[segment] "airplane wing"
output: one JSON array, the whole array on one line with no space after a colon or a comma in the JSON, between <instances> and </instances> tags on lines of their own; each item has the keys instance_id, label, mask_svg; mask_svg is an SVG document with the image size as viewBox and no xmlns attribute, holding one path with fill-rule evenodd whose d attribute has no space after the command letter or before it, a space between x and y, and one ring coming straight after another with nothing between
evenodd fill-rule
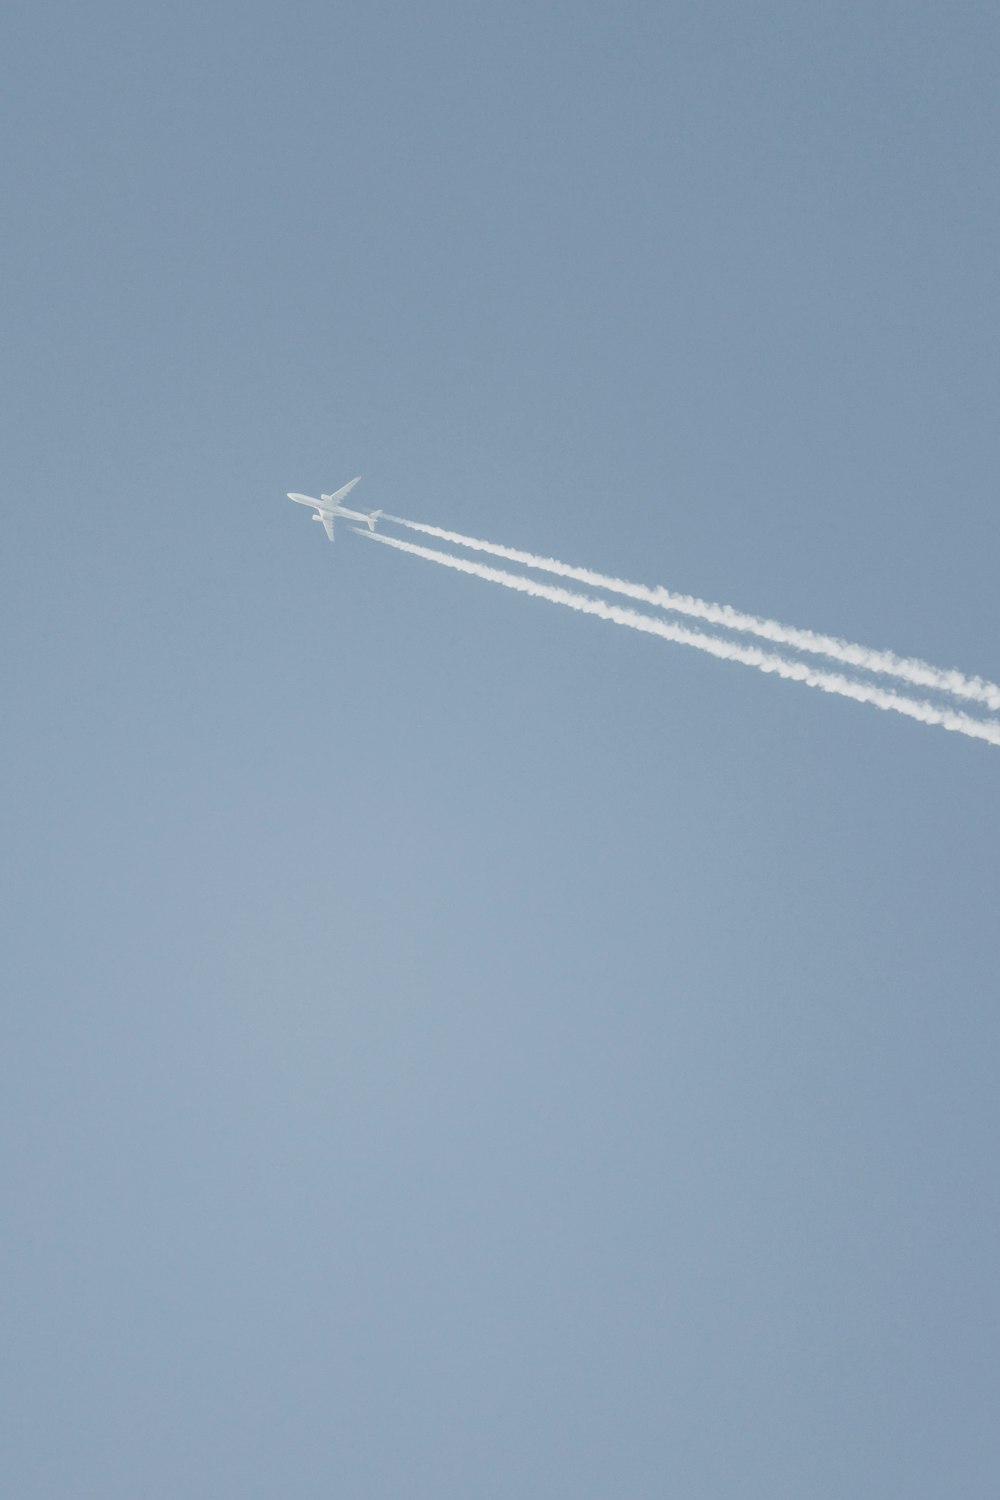
<instances>
[{"instance_id":1,"label":"airplane wing","mask_svg":"<svg viewBox=\"0 0 1000 1500\"><path fill-rule=\"evenodd\" d=\"M321 521L324 529L329 540L333 543L334 537L334 523L332 515L320 513L318 517Z\"/></svg>"},{"instance_id":2,"label":"airplane wing","mask_svg":"<svg viewBox=\"0 0 1000 1500\"><path fill-rule=\"evenodd\" d=\"M342 501L359 481L362 476L357 476L335 493L322 496L322 500L336 502Z\"/></svg>"}]
</instances>

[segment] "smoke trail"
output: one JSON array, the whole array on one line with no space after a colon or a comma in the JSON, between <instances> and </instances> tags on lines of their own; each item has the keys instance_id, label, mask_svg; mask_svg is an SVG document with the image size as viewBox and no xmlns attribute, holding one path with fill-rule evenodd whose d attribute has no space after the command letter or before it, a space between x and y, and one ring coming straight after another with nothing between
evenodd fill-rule
<instances>
[{"instance_id":1,"label":"smoke trail","mask_svg":"<svg viewBox=\"0 0 1000 1500\"><path fill-rule=\"evenodd\" d=\"M916 687L939 691L1000 710L1000 686L980 678L969 678L954 669L941 669L918 659L901 658L889 650L876 650L830 636L738 611L729 605L721 605L659 587L641 585L530 553L394 516L385 518L409 529L475 551L479 551L541 571L606 590L677 613L693 616L715 625L762 638L779 645L822 656L862 670L894 677Z\"/></svg>"},{"instance_id":2,"label":"smoke trail","mask_svg":"<svg viewBox=\"0 0 1000 1500\"><path fill-rule=\"evenodd\" d=\"M569 608L706 652L720 658L742 663L748 666L886 710L891 710L925 723L1000 745L1000 722L974 719L962 712L944 709L928 702L911 699L876 685L854 681L844 675L817 670L802 662L787 659L758 647L714 636L579 593L380 534L359 530L359 534L374 542Z\"/></svg>"}]
</instances>

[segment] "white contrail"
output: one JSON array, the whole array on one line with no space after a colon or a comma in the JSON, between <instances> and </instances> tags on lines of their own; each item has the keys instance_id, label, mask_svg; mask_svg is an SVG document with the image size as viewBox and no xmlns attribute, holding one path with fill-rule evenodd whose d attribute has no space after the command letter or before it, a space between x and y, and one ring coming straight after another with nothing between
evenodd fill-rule
<instances>
[{"instance_id":1,"label":"white contrail","mask_svg":"<svg viewBox=\"0 0 1000 1500\"><path fill-rule=\"evenodd\" d=\"M1000 722L976 719L966 714L923 701L911 699L871 683L858 682L840 674L815 669L804 662L787 659L756 646L714 636L598 599L388 536L359 530L360 534L377 543L566 607L706 652L745 665L886 710L892 710L919 721L1000 745Z\"/></svg>"},{"instance_id":2,"label":"white contrail","mask_svg":"<svg viewBox=\"0 0 1000 1500\"><path fill-rule=\"evenodd\" d=\"M728 605L721 605L659 587L641 585L552 559L399 517L389 516L385 518L409 529L475 551L479 551L541 571L614 592L637 601L698 618L715 625L766 639L772 643L832 659L854 668L894 677L913 686L947 693L955 697L984 704L992 709L1000 709L1000 685L977 677L970 678L953 669L941 669L918 659L902 658L891 651L869 648L834 637L741 612Z\"/></svg>"}]
</instances>

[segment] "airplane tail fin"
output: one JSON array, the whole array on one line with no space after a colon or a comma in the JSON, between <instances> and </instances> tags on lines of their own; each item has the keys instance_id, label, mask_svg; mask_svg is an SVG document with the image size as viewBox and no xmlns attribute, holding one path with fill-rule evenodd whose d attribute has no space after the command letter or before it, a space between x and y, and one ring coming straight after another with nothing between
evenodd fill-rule
<instances>
[{"instance_id":1,"label":"airplane tail fin","mask_svg":"<svg viewBox=\"0 0 1000 1500\"><path fill-rule=\"evenodd\" d=\"M381 508L370 513L367 518L368 527L370 532L374 532L376 522L381 518L384 512Z\"/></svg>"}]
</instances>

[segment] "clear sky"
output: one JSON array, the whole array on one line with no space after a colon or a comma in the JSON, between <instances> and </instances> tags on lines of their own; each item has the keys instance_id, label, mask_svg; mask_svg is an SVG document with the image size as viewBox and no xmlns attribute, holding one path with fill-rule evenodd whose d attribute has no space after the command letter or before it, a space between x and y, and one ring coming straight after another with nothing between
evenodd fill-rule
<instances>
[{"instance_id":1,"label":"clear sky","mask_svg":"<svg viewBox=\"0 0 1000 1500\"><path fill-rule=\"evenodd\" d=\"M1000 16L989 3L429 3L9 4L0 23L4 466L3 1018L0 1118L4 1147L0 1489L20 1500L320 1497L814 1500L995 1495L998 1428L998 777L997 750L561 611L341 535L333 549L284 492L329 490L364 472L353 500L996 678L1000 673L999 516Z\"/></svg>"}]
</instances>

